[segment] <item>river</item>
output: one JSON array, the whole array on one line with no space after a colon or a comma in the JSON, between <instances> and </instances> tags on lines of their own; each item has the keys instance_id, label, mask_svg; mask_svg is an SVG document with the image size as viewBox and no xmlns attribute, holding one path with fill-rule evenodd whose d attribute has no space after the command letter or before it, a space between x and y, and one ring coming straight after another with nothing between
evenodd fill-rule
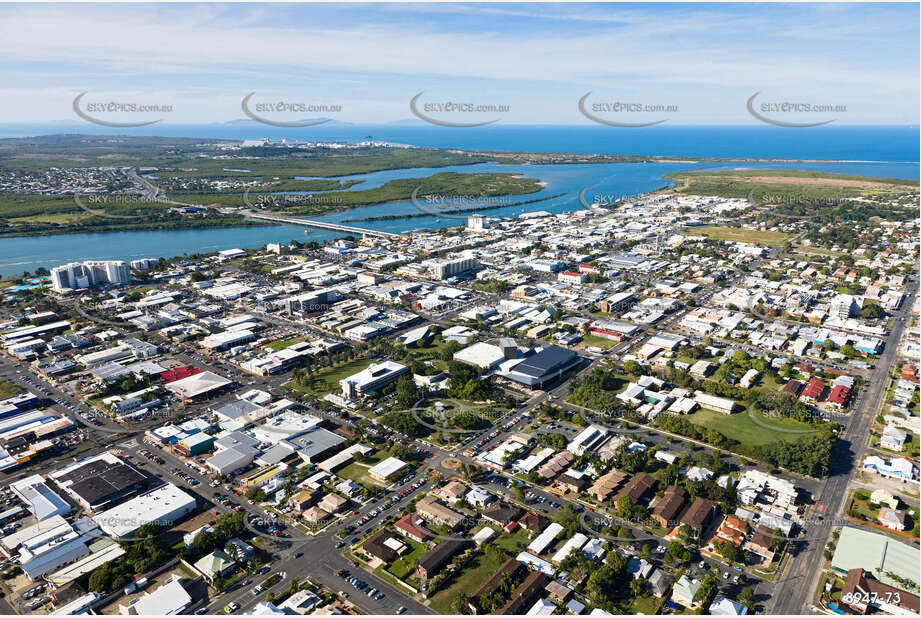
<instances>
[{"instance_id":1,"label":"river","mask_svg":"<svg viewBox=\"0 0 921 618\"><path fill-rule=\"evenodd\" d=\"M580 195L588 202L649 191L668 184L663 174L695 168L740 169L790 168L882 177L918 178L918 163L722 163L718 165L678 163L630 163L551 165L505 165L485 163L468 166L392 170L341 177L340 180L362 180L353 189L373 188L396 178L425 177L440 171L481 172L507 172L526 175L540 180L547 185L538 193L507 198L511 203L560 194L555 198L527 204L481 211L488 216L516 216L526 211L543 210L556 213L584 208ZM0 239L0 276L16 275L42 267L49 268L67 262L94 259L119 259L128 261L140 258L168 257L233 248L257 248L269 243L297 240L323 242L344 234L290 225L271 226L154 231L142 231L7 238ZM346 225L391 232L403 232L421 228L437 228L462 224L457 216L427 215L374 221L348 221ZM391 216L423 214L410 200L351 209L311 218L329 222ZM323 192L332 196L338 192Z\"/></svg>"}]
</instances>

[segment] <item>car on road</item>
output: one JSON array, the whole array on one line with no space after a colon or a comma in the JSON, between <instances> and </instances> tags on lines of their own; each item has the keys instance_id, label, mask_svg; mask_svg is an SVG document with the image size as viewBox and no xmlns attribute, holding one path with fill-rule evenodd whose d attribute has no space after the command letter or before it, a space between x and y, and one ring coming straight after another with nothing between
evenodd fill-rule
<instances>
[{"instance_id":1,"label":"car on road","mask_svg":"<svg viewBox=\"0 0 921 618\"><path fill-rule=\"evenodd\" d=\"M401 606L396 610L396 614L399 615L403 614L406 610L406 608L402 606Z\"/></svg>"},{"instance_id":2,"label":"car on road","mask_svg":"<svg viewBox=\"0 0 921 618\"><path fill-rule=\"evenodd\" d=\"M224 607L224 613L229 614L233 612L238 610L240 606L236 603L231 603Z\"/></svg>"}]
</instances>

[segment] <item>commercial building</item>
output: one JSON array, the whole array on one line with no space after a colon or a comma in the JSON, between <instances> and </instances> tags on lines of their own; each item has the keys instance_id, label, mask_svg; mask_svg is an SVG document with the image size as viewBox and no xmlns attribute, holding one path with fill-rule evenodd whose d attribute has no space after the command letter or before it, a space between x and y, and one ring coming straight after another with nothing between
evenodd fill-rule
<instances>
[{"instance_id":1,"label":"commercial building","mask_svg":"<svg viewBox=\"0 0 921 618\"><path fill-rule=\"evenodd\" d=\"M232 381L210 371L205 371L166 384L165 388L184 401L190 401L214 395L225 390L232 385Z\"/></svg>"},{"instance_id":2,"label":"commercial building","mask_svg":"<svg viewBox=\"0 0 921 618\"><path fill-rule=\"evenodd\" d=\"M111 503L130 495L145 487L147 483L146 477L111 453L103 453L102 455L79 462L49 475L62 489L85 509L97 512Z\"/></svg>"},{"instance_id":3,"label":"commercial building","mask_svg":"<svg viewBox=\"0 0 921 618\"><path fill-rule=\"evenodd\" d=\"M34 580L90 553L88 545L96 538L100 537L102 533L94 522L87 518L81 518L72 523L68 522L59 514L22 529L2 539L3 547L11 554L18 549L18 558L20 566L29 578Z\"/></svg>"},{"instance_id":4,"label":"commercial building","mask_svg":"<svg viewBox=\"0 0 921 618\"><path fill-rule=\"evenodd\" d=\"M27 508L39 522L51 518L69 514L72 509L71 505L48 487L42 477L38 475L31 475L10 484L10 490L26 504Z\"/></svg>"},{"instance_id":5,"label":"commercial building","mask_svg":"<svg viewBox=\"0 0 921 618\"><path fill-rule=\"evenodd\" d=\"M395 381L401 376L410 372L407 366L388 360L383 362L370 365L366 369L340 381L343 397L351 399L376 391Z\"/></svg>"},{"instance_id":6,"label":"commercial building","mask_svg":"<svg viewBox=\"0 0 921 618\"><path fill-rule=\"evenodd\" d=\"M173 484L168 483L99 514L93 518L102 530L116 539L130 538L143 524L154 523L170 528L196 508L196 499Z\"/></svg>"},{"instance_id":7,"label":"commercial building","mask_svg":"<svg viewBox=\"0 0 921 618\"><path fill-rule=\"evenodd\" d=\"M921 560L921 550L885 535L845 525L841 531L831 563L831 569L845 577L852 569L863 569L877 580L885 584L907 591L904 581L916 581L918 574L918 565Z\"/></svg>"},{"instance_id":8,"label":"commercial building","mask_svg":"<svg viewBox=\"0 0 921 618\"><path fill-rule=\"evenodd\" d=\"M428 261L427 264L434 279L442 280L477 268L477 262L475 258L469 255Z\"/></svg>"},{"instance_id":9,"label":"commercial building","mask_svg":"<svg viewBox=\"0 0 921 618\"><path fill-rule=\"evenodd\" d=\"M134 599L126 605L119 605L120 612L124 615L150 616L155 615L176 615L186 613L185 610L192 604L192 598L181 583L179 576L174 575L159 587L143 596Z\"/></svg>"},{"instance_id":10,"label":"commercial building","mask_svg":"<svg viewBox=\"0 0 921 618\"><path fill-rule=\"evenodd\" d=\"M574 368L581 362L581 358L573 351L556 346L545 346L540 352L516 364L505 376L509 379L530 388L539 389L556 380Z\"/></svg>"},{"instance_id":11,"label":"commercial building","mask_svg":"<svg viewBox=\"0 0 921 618\"><path fill-rule=\"evenodd\" d=\"M387 482L404 473L408 466L406 463L395 457L390 457L369 468L368 475L375 479L383 482Z\"/></svg>"}]
</instances>

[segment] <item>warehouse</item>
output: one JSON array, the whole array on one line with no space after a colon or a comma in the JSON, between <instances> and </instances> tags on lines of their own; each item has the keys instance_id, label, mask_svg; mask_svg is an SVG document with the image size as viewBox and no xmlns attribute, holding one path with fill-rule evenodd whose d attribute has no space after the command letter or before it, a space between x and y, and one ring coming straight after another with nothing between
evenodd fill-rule
<instances>
[{"instance_id":1,"label":"warehouse","mask_svg":"<svg viewBox=\"0 0 921 618\"><path fill-rule=\"evenodd\" d=\"M150 523L156 523L169 529L179 520L193 511L196 507L196 499L173 484L168 483L120 505L99 514L93 518L101 529L116 539L129 538L143 525Z\"/></svg>"},{"instance_id":2,"label":"warehouse","mask_svg":"<svg viewBox=\"0 0 921 618\"><path fill-rule=\"evenodd\" d=\"M166 384L165 388L184 401L188 401L202 398L222 391L231 385L232 381L209 371L204 371Z\"/></svg>"},{"instance_id":3,"label":"warehouse","mask_svg":"<svg viewBox=\"0 0 921 618\"><path fill-rule=\"evenodd\" d=\"M49 475L63 490L86 509L97 511L115 501L137 492L146 485L146 478L132 467L126 464L110 453L105 453L97 457L77 463Z\"/></svg>"},{"instance_id":4,"label":"warehouse","mask_svg":"<svg viewBox=\"0 0 921 618\"><path fill-rule=\"evenodd\" d=\"M28 509L39 521L70 513L72 509L70 505L47 486L40 475L32 475L14 482L10 486L11 490L26 504Z\"/></svg>"}]
</instances>

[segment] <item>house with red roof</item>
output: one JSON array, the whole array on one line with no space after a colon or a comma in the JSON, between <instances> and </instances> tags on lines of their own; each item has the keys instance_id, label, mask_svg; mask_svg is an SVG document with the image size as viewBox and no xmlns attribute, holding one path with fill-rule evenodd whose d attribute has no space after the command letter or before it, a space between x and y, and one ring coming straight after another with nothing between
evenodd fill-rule
<instances>
[{"instance_id":1,"label":"house with red roof","mask_svg":"<svg viewBox=\"0 0 921 618\"><path fill-rule=\"evenodd\" d=\"M411 514L407 514L398 520L394 525L397 530L407 537L421 543L424 542L432 536L432 533L420 524L414 522L419 519Z\"/></svg>"},{"instance_id":2,"label":"house with red roof","mask_svg":"<svg viewBox=\"0 0 921 618\"><path fill-rule=\"evenodd\" d=\"M820 400L824 392L825 388L824 381L817 379L811 379L806 385L800 394L800 399L814 403Z\"/></svg>"},{"instance_id":3,"label":"house with red roof","mask_svg":"<svg viewBox=\"0 0 921 618\"><path fill-rule=\"evenodd\" d=\"M843 408L847 406L850 395L850 389L842 385L838 385L833 387L826 400L829 405L839 408Z\"/></svg>"}]
</instances>

